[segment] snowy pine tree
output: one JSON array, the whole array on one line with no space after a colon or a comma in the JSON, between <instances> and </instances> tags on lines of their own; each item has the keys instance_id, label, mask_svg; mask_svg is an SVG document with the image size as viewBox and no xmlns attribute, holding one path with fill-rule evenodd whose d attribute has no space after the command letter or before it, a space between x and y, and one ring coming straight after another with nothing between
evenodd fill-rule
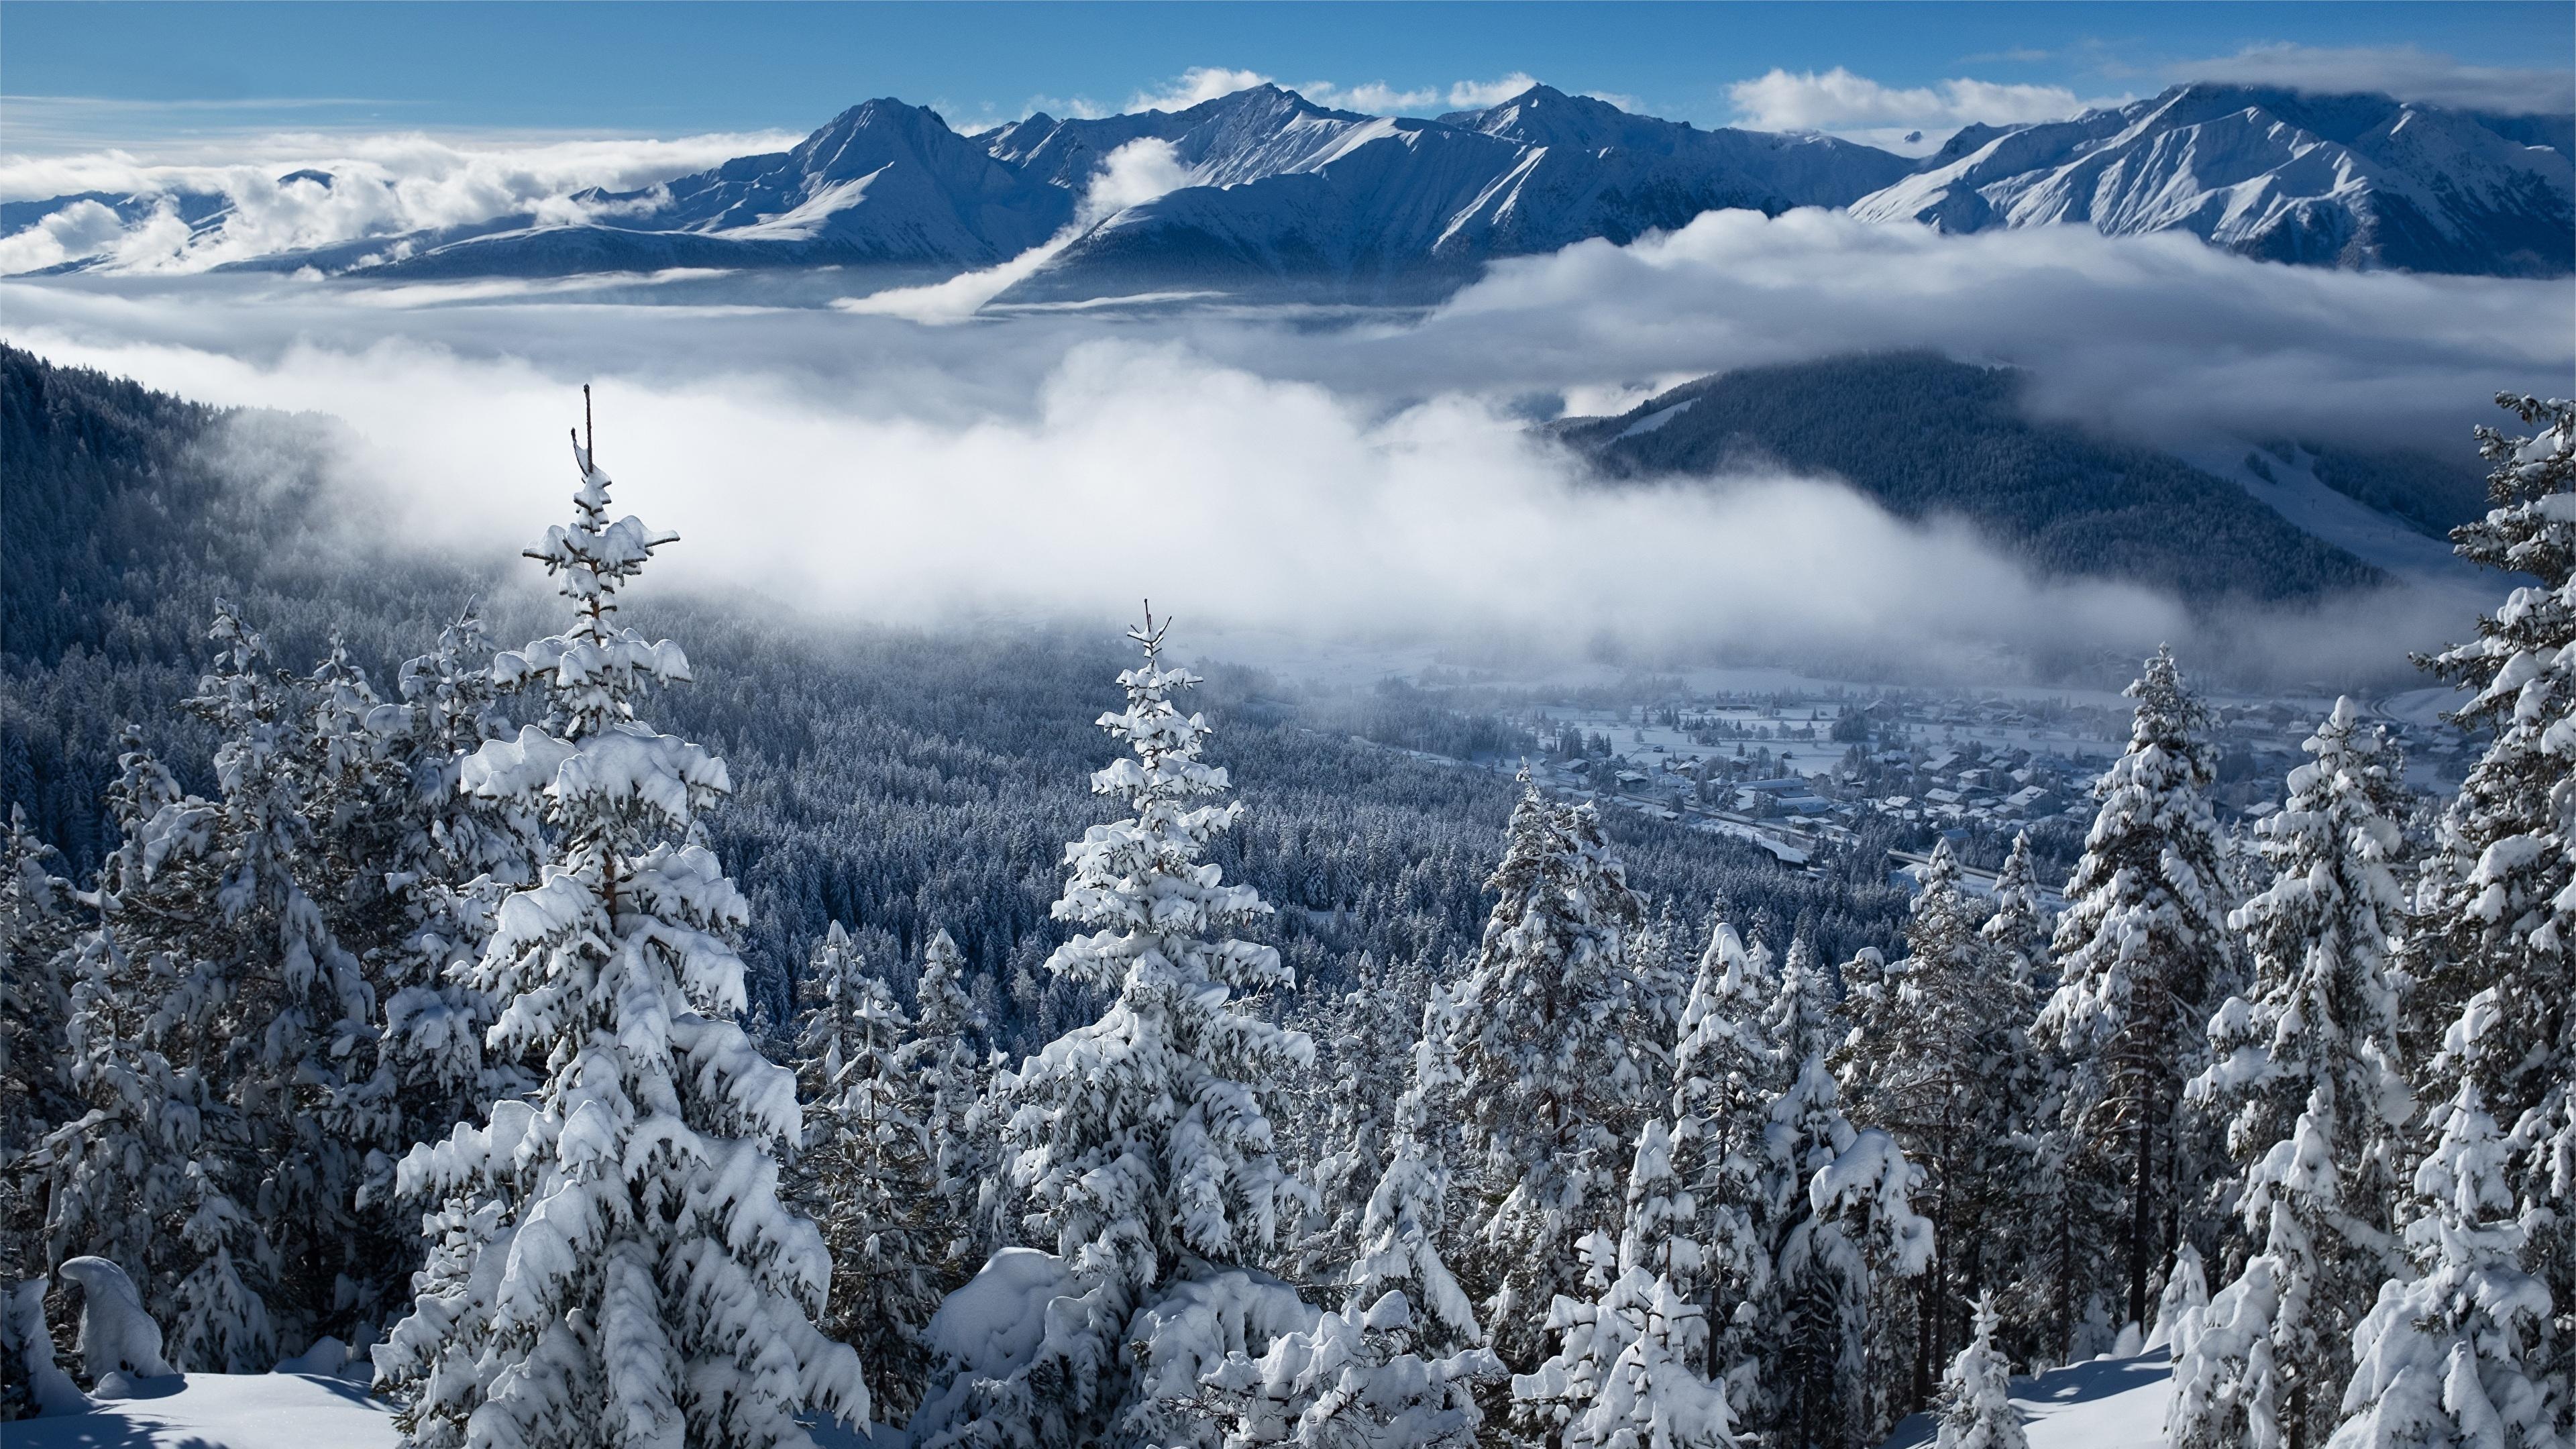
<instances>
[{"instance_id":1,"label":"snowy pine tree","mask_svg":"<svg viewBox=\"0 0 2576 1449\"><path fill-rule=\"evenodd\" d=\"M388 757L401 776L400 830L384 862L387 886L402 905L401 935L384 984L383 1031L375 1076L357 1092L392 1104L401 1117L393 1138L405 1144L441 1139L493 1100L534 1085L518 1062L487 1059L483 1042L499 1006L464 980L466 968L482 954L501 897L536 883L541 842L537 813L522 802L494 799L459 788L465 761L485 743L507 734L481 620L469 610L442 631L432 651L404 662L399 677L400 709L380 712ZM375 1195L389 1193L393 1166L389 1161L369 1173Z\"/></svg>"},{"instance_id":2,"label":"snowy pine tree","mask_svg":"<svg viewBox=\"0 0 2576 1449\"><path fill-rule=\"evenodd\" d=\"M1919 1177L1891 1136L1879 1129L1855 1131L1840 1108L1838 1089L1820 1050L1811 1050L1796 1077L1768 1109L1775 1253L1768 1333L1773 1345L1763 1365L1764 1426L1786 1443L1821 1449L1857 1449L1887 1427L1874 1421L1871 1389L1887 1372L1871 1361L1868 1340L1870 1306L1881 1274L1910 1277L1928 1268L1934 1246L1931 1225L1911 1210L1910 1199Z\"/></svg>"},{"instance_id":3,"label":"snowy pine tree","mask_svg":"<svg viewBox=\"0 0 2576 1449\"><path fill-rule=\"evenodd\" d=\"M1398 1100L1389 1156L1368 1201L1358 1229L1359 1252L1346 1275L1350 1290L1346 1311L1357 1311L1391 1291L1405 1294L1414 1340L1430 1351L1443 1354L1482 1342L1482 1331L1468 1297L1441 1256L1440 1246L1448 1228L1447 1198L1450 1182L1445 1127L1454 1117L1459 1076L1449 1044L1448 1002L1438 992L1425 1007L1406 1092Z\"/></svg>"},{"instance_id":4,"label":"snowy pine tree","mask_svg":"<svg viewBox=\"0 0 2576 1449\"><path fill-rule=\"evenodd\" d=\"M1315 1228L1296 1256L1308 1272L1325 1271L1348 1263L1362 1246L1363 1222L1392 1151L1398 1112L1423 1008L1405 974L1383 968L1365 951L1352 965L1352 987L1334 1004L1328 1036L1321 1043L1316 1107L1320 1151L1311 1176L1317 1199Z\"/></svg>"},{"instance_id":5,"label":"snowy pine tree","mask_svg":"<svg viewBox=\"0 0 2576 1449\"><path fill-rule=\"evenodd\" d=\"M2051 928L2027 830L2018 832L1992 892L1993 909L1979 933L2002 957L2004 974L2029 988L2047 968Z\"/></svg>"},{"instance_id":6,"label":"snowy pine tree","mask_svg":"<svg viewBox=\"0 0 2576 1449\"><path fill-rule=\"evenodd\" d=\"M2444 816L2414 904L2417 914L2403 962L2416 981L2427 1047L2424 1100L2459 1100L2466 1087L2503 1128L2500 1164L2450 1169L2461 1195L2476 1181L2482 1207L2459 1209L2462 1233L2499 1231L2508 1216L2518 1232L2520 1269L2551 1306L2501 1338L2490 1333L2477 1347L2480 1377L2515 1373L2542 1387L2548 1404L2526 1436L2575 1436L2576 1396L2576 938L2576 780L2567 741L2576 723L2576 541L2576 402L2499 396L2534 432L2519 438L2480 428L2481 451L2490 463L2490 513L2453 533L2462 558L2538 579L2514 589L2501 607L2478 622L2478 638L2428 661L2443 678L2473 693L2456 720L2494 733ZM2510 1195L2507 1213L2482 1197L2497 1180ZM2512 1369L2485 1357L2507 1345L2520 1362ZM2418 1243L2418 1270L2435 1272Z\"/></svg>"},{"instance_id":7,"label":"snowy pine tree","mask_svg":"<svg viewBox=\"0 0 2576 1449\"><path fill-rule=\"evenodd\" d=\"M1272 910L1250 886L1224 883L1220 867L1205 860L1211 839L1238 821L1240 805L1200 803L1228 788L1227 772L1199 758L1210 725L1173 701L1198 678L1162 661L1164 629L1148 622L1130 633L1146 657L1120 676L1126 707L1100 716L1099 726L1131 752L1092 776L1094 793L1123 798L1131 813L1067 846L1068 879L1054 915L1091 930L1062 944L1047 962L1052 973L1114 998L1099 1020L1064 1034L994 1086L1013 1111L1004 1138L1030 1206L1026 1230L1052 1244L1079 1291L1049 1308L1042 1342L1010 1376L968 1384L963 1418L930 1442L1065 1446L1098 1441L1126 1416L1136 1364L1127 1347L1132 1323L1177 1285L1211 1280L1270 1242L1281 1212L1305 1195L1273 1154L1272 1097L1288 1069L1312 1058L1308 1039L1273 1026L1247 1009L1254 996L1291 983L1276 951L1232 934L1266 921Z\"/></svg>"},{"instance_id":8,"label":"snowy pine tree","mask_svg":"<svg viewBox=\"0 0 2576 1449\"><path fill-rule=\"evenodd\" d=\"M915 988L919 1014L913 1037L898 1053L898 1062L918 1080L941 1234L940 1259L946 1281L962 1282L999 1243L986 1237L977 1212L979 1185L1001 1167L970 1120L985 1086L974 1043L983 1026L964 985L966 963L963 954L946 929L935 929L924 947L922 968Z\"/></svg>"},{"instance_id":9,"label":"snowy pine tree","mask_svg":"<svg viewBox=\"0 0 2576 1449\"><path fill-rule=\"evenodd\" d=\"M2546 1375L2546 1361L2536 1352L2550 1333L2551 1298L2546 1283L2524 1266L2532 1234L2509 1178L2511 1153L2472 1081L2463 1083L2456 1098L2433 1111L2441 1136L2413 1179L2419 1210L2404 1234L2418 1276L2390 1278L2351 1341L2356 1368L2342 1403L2346 1416L2328 1449L2558 1449L2565 1443L2566 1401Z\"/></svg>"},{"instance_id":10,"label":"snowy pine tree","mask_svg":"<svg viewBox=\"0 0 2576 1449\"><path fill-rule=\"evenodd\" d=\"M1224 1423L1226 1449L1282 1444L1304 1449L1471 1449L1484 1419L1474 1390L1502 1375L1499 1362L1484 1348L1462 1347L1443 1354L1417 1352L1414 1311L1402 1292L1388 1291L1367 1305L1324 1314L1312 1330L1282 1334L1258 1354L1235 1348L1203 1381L1200 1409Z\"/></svg>"},{"instance_id":11,"label":"snowy pine tree","mask_svg":"<svg viewBox=\"0 0 2576 1449\"><path fill-rule=\"evenodd\" d=\"M2199 1197L2202 1152L2182 1117L2181 1085L2196 1072L2207 1019L2236 983L2235 954L2218 832L2202 792L2215 780L2216 752L2204 737L2205 709L2185 689L2169 650L2160 650L2128 693L2137 701L2130 745L2093 788L2098 807L2086 849L2068 885L2054 944L2058 985L2038 1016L2033 1036L2067 1066L2057 1128L2066 1139L2057 1159L2080 1205L2088 1183L2115 1194L2115 1222L2081 1215L2069 1226L2086 1241L2061 1269L2079 1283L2114 1255L2125 1261L2127 1320L2143 1325L2152 1281L2180 1233L2180 1214Z\"/></svg>"},{"instance_id":12,"label":"snowy pine tree","mask_svg":"<svg viewBox=\"0 0 2576 1449\"><path fill-rule=\"evenodd\" d=\"M1984 913L1962 887L1958 862L1946 839L1936 845L1915 895L1906 931L1907 957L1886 971L1850 1035L1832 1056L1854 1123L1888 1130L1925 1179L1915 1198L1933 1223L1935 1255L1931 1271L1917 1282L1910 1336L1892 1321L1882 1325L1889 1359L1910 1365L1907 1409L1930 1403L1936 1367L1947 1363L1965 1325L1955 1309L2002 1264L1989 1258L1992 1236L1965 1227L1994 1221L2028 1187L2011 1146L2009 1075L2015 1064L2014 1034L2028 1006L1980 932Z\"/></svg>"},{"instance_id":13,"label":"snowy pine tree","mask_svg":"<svg viewBox=\"0 0 2576 1449\"><path fill-rule=\"evenodd\" d=\"M1768 1330L1761 1311L1769 1299L1775 1246L1768 1237L1775 1219L1765 1135L1768 1105L1788 1080L1762 1022L1781 985L1768 971L1768 952L1745 945L1731 924L1716 919L1686 1006L1674 1063L1673 1148L1677 1174L1692 1193L1696 1219L1690 1234L1704 1249L1697 1283L1676 1283L1708 1313L1711 1336L1709 1368L1727 1381L1739 1419L1747 1416L1760 1380L1758 1349ZM1792 954L1802 982L1812 975L1812 953L1801 948Z\"/></svg>"},{"instance_id":14,"label":"snowy pine tree","mask_svg":"<svg viewBox=\"0 0 2576 1449\"><path fill-rule=\"evenodd\" d=\"M778 1155L804 1134L792 1074L762 1058L738 1024L745 968L728 940L747 904L698 837L703 815L732 788L721 759L639 721L635 708L652 685L691 678L683 651L616 622L620 590L672 536L608 514L610 481L577 436L575 517L531 550L575 609L571 628L496 659L496 678L543 685L546 722L477 749L459 779L474 794L544 812L552 845L539 883L509 895L467 984L504 1004L488 1043L503 1055L543 1063L546 1078L530 1099L495 1102L487 1120L409 1154L397 1179L401 1193L425 1200L429 1265L416 1279L414 1310L375 1351L378 1385L403 1400L397 1419L410 1443L423 1446L808 1445L807 1408L865 1422L869 1401L856 1353L815 1330L831 1269L818 1230L780 1204Z\"/></svg>"},{"instance_id":15,"label":"snowy pine tree","mask_svg":"<svg viewBox=\"0 0 2576 1449\"><path fill-rule=\"evenodd\" d=\"M1639 988L1625 956L1630 937L1644 922L1643 906L1608 851L1590 804L1567 808L1542 798L1523 774L1523 796L1509 824L1505 856L1487 886L1498 895L1477 959L1459 988L1456 1050L1464 1081L1465 1131L1484 1204L1473 1267L1494 1345L1507 1363L1533 1363L1541 1346L1544 1304L1580 1288L1584 1271L1572 1252L1577 1241L1618 1226L1625 1140L1643 1118L1653 1066L1651 1042L1635 1040L1628 1031Z\"/></svg>"},{"instance_id":16,"label":"snowy pine tree","mask_svg":"<svg viewBox=\"0 0 2576 1449\"><path fill-rule=\"evenodd\" d=\"M2172 1426L2177 1447L2303 1449L2323 1443L2340 1418L2341 1388L2351 1376L2351 1335L2391 1271L2399 1127L2411 1109L2396 1061L2398 997L2388 958L2403 907L2393 867L2404 843L2394 814L2402 810L2402 759L2382 731L2366 728L2348 698L2304 745L2313 759L2290 773L2285 807L2260 822L2257 838L2274 878L2230 918L2245 934L2255 968L2250 997L2230 997L2210 1024L2212 1064L2192 1085L2193 1096L2232 1113L2228 1143L2244 1174L2241 1206L2256 1253L2212 1301L2190 1351L2178 1357Z\"/></svg>"},{"instance_id":17,"label":"snowy pine tree","mask_svg":"<svg viewBox=\"0 0 2576 1449\"><path fill-rule=\"evenodd\" d=\"M2009 1401L2010 1363L1994 1341L2000 1318L1990 1294L1979 1297L1974 1310L1971 1341L1954 1357L1945 1375L1936 1438L1936 1449L2027 1449L2028 1441L2018 1412Z\"/></svg>"},{"instance_id":18,"label":"snowy pine tree","mask_svg":"<svg viewBox=\"0 0 2576 1449\"><path fill-rule=\"evenodd\" d=\"M19 1164L54 1127L78 1114L67 1069L71 1001L66 976L75 929L72 883L52 874L47 863L55 854L27 830L22 809L12 805L5 836L0 836L0 1163ZM12 1283L38 1279L49 1267L43 1249L43 1203L36 1189L42 1178L19 1169L0 1173L0 1294ZM0 1302L0 1313L15 1311Z\"/></svg>"},{"instance_id":19,"label":"snowy pine tree","mask_svg":"<svg viewBox=\"0 0 2576 1449\"><path fill-rule=\"evenodd\" d=\"M1532 1373L1513 1377L1512 1395L1522 1420L1549 1431L1564 1449L1732 1449L1732 1416L1722 1384L1710 1381L1695 1365L1705 1348L1706 1328L1702 1311L1649 1264L1662 1247L1652 1215L1624 1232L1628 1242L1617 1249L1597 1231L1578 1244L1593 1292L1584 1298L1558 1296L1546 1317L1546 1327L1560 1339L1560 1349ZM1668 1165L1643 1160L1663 1151L1668 1137L1659 1121L1639 1146L1640 1164L1670 1183Z\"/></svg>"},{"instance_id":20,"label":"snowy pine tree","mask_svg":"<svg viewBox=\"0 0 2576 1449\"><path fill-rule=\"evenodd\" d=\"M816 1323L827 1336L858 1349L878 1416L899 1423L920 1399L929 1365L922 1332L940 1299L942 1258L932 1153L921 1075L902 1061L912 1027L886 982L870 968L837 920L814 951L801 986L807 1006L798 1038L795 1068L805 1114L806 1140L788 1175L792 1203L819 1225L832 1267L826 1306Z\"/></svg>"}]
</instances>

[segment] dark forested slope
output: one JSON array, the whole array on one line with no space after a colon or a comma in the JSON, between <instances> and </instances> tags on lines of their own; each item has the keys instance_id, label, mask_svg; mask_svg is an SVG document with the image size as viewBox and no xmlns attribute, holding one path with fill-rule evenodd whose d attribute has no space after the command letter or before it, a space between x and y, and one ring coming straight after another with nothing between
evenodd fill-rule
<instances>
[{"instance_id":1,"label":"dark forested slope","mask_svg":"<svg viewBox=\"0 0 2576 1449\"><path fill-rule=\"evenodd\" d=\"M2375 567L2304 532L2236 486L2146 447L2100 439L2068 424L2032 421L2018 407L2018 375L1925 354L1895 354L1749 369L1693 380L1617 417L1560 423L1557 434L1617 479L1649 479L1763 466L1838 475L1903 519L1962 518L2049 574L2113 577L2178 591L2196 603L2220 598L2291 599L2385 581Z\"/></svg>"}]
</instances>

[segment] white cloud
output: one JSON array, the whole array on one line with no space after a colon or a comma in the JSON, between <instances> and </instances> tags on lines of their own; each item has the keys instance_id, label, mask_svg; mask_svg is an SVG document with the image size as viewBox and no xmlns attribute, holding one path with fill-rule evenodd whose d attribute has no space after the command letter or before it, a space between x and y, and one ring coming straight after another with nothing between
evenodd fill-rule
<instances>
[{"instance_id":1,"label":"white cloud","mask_svg":"<svg viewBox=\"0 0 2576 1449\"><path fill-rule=\"evenodd\" d=\"M1764 130L1813 130L1880 138L1898 138L1917 130L1935 139L1970 123L2005 125L2063 119L2097 106L2122 103L2126 97L2087 100L2064 86L1990 82L1965 78L1944 80L1936 86L1893 88L1838 66L1826 72L1791 72L1776 68L1759 77L1733 83L1728 91L1741 124Z\"/></svg>"},{"instance_id":2,"label":"white cloud","mask_svg":"<svg viewBox=\"0 0 2576 1449\"><path fill-rule=\"evenodd\" d=\"M469 140L414 134L367 136L276 135L230 143L222 161L143 159L121 152L0 160L0 200L32 200L85 192L169 198L181 193L218 194L234 209L221 228L194 235L167 205L134 229L108 233L91 218L40 239L22 233L0 252L0 271L14 272L78 256L107 256L112 270L193 271L272 252L336 244L529 212L549 221L571 220L594 209L569 197L581 189L636 190L746 154L783 149L802 138L791 132L709 134L668 140ZM332 184L279 184L280 176L308 170L330 174ZM48 239L65 253L44 261Z\"/></svg>"},{"instance_id":3,"label":"white cloud","mask_svg":"<svg viewBox=\"0 0 2576 1449\"><path fill-rule=\"evenodd\" d=\"M1525 73L1514 72L1491 80L1461 80L1445 86L1400 87L1380 80L1347 86L1328 80L1311 80L1295 87L1298 93L1319 105L1377 115L1419 115L1490 107L1520 94L1539 82ZM1159 91L1135 93L1124 109L1175 111L1259 85L1275 83L1271 76L1257 71L1194 66ZM1085 114L1081 100L1062 102L1065 114Z\"/></svg>"},{"instance_id":4,"label":"white cloud","mask_svg":"<svg viewBox=\"0 0 2576 1449\"><path fill-rule=\"evenodd\" d=\"M1483 109L1498 105L1519 95L1537 84L1536 78L1518 71L1491 81L1463 81L1455 83L1449 90L1449 100L1453 109Z\"/></svg>"},{"instance_id":5,"label":"white cloud","mask_svg":"<svg viewBox=\"0 0 2576 1449\"><path fill-rule=\"evenodd\" d=\"M1301 94L1321 105L1376 115L1423 115L1488 108L1519 95L1539 83L1526 73L1516 72L1489 81L1461 80L1444 88L1436 86L1403 89L1378 81L1345 88L1326 81L1311 82L1298 88Z\"/></svg>"},{"instance_id":6,"label":"white cloud","mask_svg":"<svg viewBox=\"0 0 2576 1449\"><path fill-rule=\"evenodd\" d=\"M1157 92L1139 91L1131 97L1124 110L1131 113L1146 110L1177 111L1244 90L1271 83L1271 77L1253 70L1218 67L1192 67Z\"/></svg>"},{"instance_id":7,"label":"white cloud","mask_svg":"<svg viewBox=\"0 0 2576 1449\"><path fill-rule=\"evenodd\" d=\"M2246 47L2234 55L2186 62L2168 68L2175 81L2199 79L2279 86L2315 93L2375 92L2446 107L2499 113L2565 116L2576 107L2576 69L2475 66L2415 46L2331 48L2279 43Z\"/></svg>"}]
</instances>

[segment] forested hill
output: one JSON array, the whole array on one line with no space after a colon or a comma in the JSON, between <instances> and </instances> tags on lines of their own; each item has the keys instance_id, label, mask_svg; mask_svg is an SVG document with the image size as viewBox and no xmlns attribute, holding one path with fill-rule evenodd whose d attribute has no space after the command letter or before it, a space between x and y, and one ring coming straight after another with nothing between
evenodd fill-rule
<instances>
[{"instance_id":1,"label":"forested hill","mask_svg":"<svg viewBox=\"0 0 2576 1449\"><path fill-rule=\"evenodd\" d=\"M2235 485L2152 449L2098 438L2068 424L2032 421L2018 406L2019 375L1926 354L1890 354L1749 369L1706 377L1677 387L1620 416L1558 424L1557 433L1615 479L1648 479L1765 465L1837 475L1902 518L1959 517L2050 574L2111 577L2174 590L2196 604L2227 598L2292 599L2387 582L2379 569L2303 531Z\"/></svg>"},{"instance_id":2,"label":"forested hill","mask_svg":"<svg viewBox=\"0 0 2576 1449\"><path fill-rule=\"evenodd\" d=\"M211 735L180 708L209 662L206 626L217 596L237 604L285 670L308 672L338 634L381 695L393 695L396 668L475 599L503 648L555 626L554 605L512 549L487 562L392 556L349 531L367 510L332 495L306 444L327 420L220 412L0 348L0 456L7 459L7 525L0 542L8 653L0 658L0 811L17 804L80 875L110 846L102 804L123 722L134 721L192 790L211 791ZM747 954L758 994L782 1004L788 977L832 918L850 923L900 982L931 928L946 927L963 946L1003 1039L1034 1046L1087 1008L1036 968L1061 933L1047 909L1061 887L1063 844L1105 817L1087 782L1112 749L1094 726L1127 662L1112 637L944 635L841 627L721 600L676 598L647 580L623 617L686 648L698 679L655 698L656 720L725 756L738 791L712 818L717 850L753 904ZM1237 669L1211 667L1200 700L1218 726L1211 757L1230 768L1250 817L1216 844L1216 856L1281 907L1273 935L1304 979L1334 984L1360 950L1391 961L1474 950L1513 792L1507 775L1407 754L1494 759L1534 749L1529 736L1463 697L1405 687L1316 694ZM1616 810L1608 822L1633 883L1695 923L1719 894L1783 945L1801 921L1828 954L1891 944L1904 897L1888 888L1875 850L1857 849L1845 874L1792 875L1751 846ZM233 482L227 458L257 458L256 488Z\"/></svg>"}]
</instances>

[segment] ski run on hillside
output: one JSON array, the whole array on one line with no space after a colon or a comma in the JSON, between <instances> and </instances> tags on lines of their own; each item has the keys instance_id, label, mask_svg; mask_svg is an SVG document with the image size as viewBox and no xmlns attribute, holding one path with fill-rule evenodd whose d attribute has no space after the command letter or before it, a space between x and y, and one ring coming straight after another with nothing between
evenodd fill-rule
<instances>
[{"instance_id":1,"label":"ski run on hillside","mask_svg":"<svg viewBox=\"0 0 2576 1449\"><path fill-rule=\"evenodd\" d=\"M751 909L719 851L727 799L756 785L652 719L694 676L684 647L621 622L620 603L673 536L618 512L588 432L575 435L573 512L528 551L563 599L558 632L498 648L468 611L382 683L349 657L281 661L241 609L216 606L189 715L216 742L204 795L129 733L107 798L115 848L81 880L17 817L0 842L0 1413L15 1444L1007 1448L1524 1445L1587 1449L2569 1449L2576 1402L2576 404L2506 396L2522 435L2482 429L2492 510L2454 534L2460 554L2511 579L2504 601L2427 667L2460 688L2479 757L2452 798L2410 791L2399 745L2350 700L2319 717L2273 811L2232 831L2208 803L2219 755L2182 662L2160 650L2133 685L2129 744L2093 785L2090 835L2062 885L2021 845L1977 888L1945 840L1921 867L1898 947L1844 954L1805 921L1718 905L1695 919L1632 885L1602 806L1519 781L1472 953L1356 959L1327 991L1264 940L1278 912L1237 866L1245 816L1169 620L1146 606L1099 741L1095 817L1052 863L1054 943L1026 987L1061 1005L1042 1048L1010 1052L958 938L926 927L898 960L871 921L833 920L802 961L793 1011L753 1006L742 949ZM1130 592L1159 592L1142 549Z\"/></svg>"}]
</instances>

